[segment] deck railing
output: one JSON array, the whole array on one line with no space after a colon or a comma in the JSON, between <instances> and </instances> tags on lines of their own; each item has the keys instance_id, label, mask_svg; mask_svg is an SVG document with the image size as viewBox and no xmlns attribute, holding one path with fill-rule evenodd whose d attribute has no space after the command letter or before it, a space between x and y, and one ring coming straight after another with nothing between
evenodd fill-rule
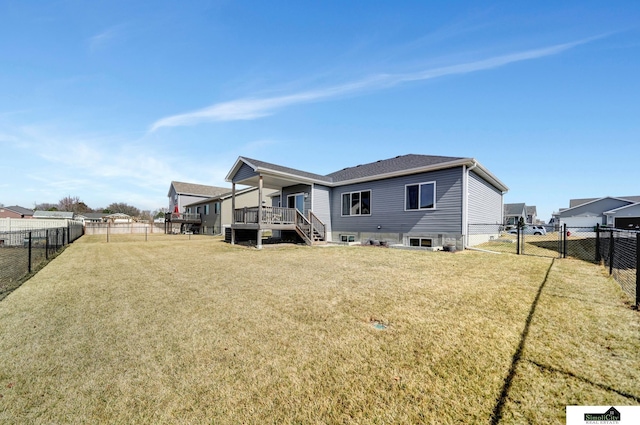
<instances>
[{"instance_id":1,"label":"deck railing","mask_svg":"<svg viewBox=\"0 0 640 425\"><path fill-rule=\"evenodd\" d=\"M326 227L324 223L311 211L309 211L309 218L312 225L312 234L314 229L315 231L322 240L326 240Z\"/></svg>"},{"instance_id":2,"label":"deck railing","mask_svg":"<svg viewBox=\"0 0 640 425\"><path fill-rule=\"evenodd\" d=\"M295 209L291 208L263 206L261 214L261 224L295 224ZM244 208L236 209L234 212L234 223L257 224L258 222L258 207L246 207Z\"/></svg>"},{"instance_id":3,"label":"deck railing","mask_svg":"<svg viewBox=\"0 0 640 425\"><path fill-rule=\"evenodd\" d=\"M258 224L258 217L261 217L260 224L271 225L291 225L295 224L298 232L311 244L314 239L314 230L321 240L326 240L326 226L317 217L313 212L309 211L309 218L305 217L300 211L294 208L276 207L263 206L261 207L247 207L234 210L233 219L234 224Z\"/></svg>"},{"instance_id":4,"label":"deck railing","mask_svg":"<svg viewBox=\"0 0 640 425\"><path fill-rule=\"evenodd\" d=\"M170 222L171 221L177 222L177 221L200 222L201 220L200 214L188 213L165 213L165 220Z\"/></svg>"}]
</instances>

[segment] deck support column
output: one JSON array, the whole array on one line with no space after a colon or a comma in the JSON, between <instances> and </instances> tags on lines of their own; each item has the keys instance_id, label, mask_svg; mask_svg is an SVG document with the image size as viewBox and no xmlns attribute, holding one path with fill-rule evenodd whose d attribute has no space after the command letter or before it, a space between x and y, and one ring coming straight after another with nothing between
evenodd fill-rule
<instances>
[{"instance_id":1,"label":"deck support column","mask_svg":"<svg viewBox=\"0 0 640 425\"><path fill-rule=\"evenodd\" d=\"M235 182L232 182L232 203L231 207L232 211L231 216L232 214L231 221L231 245L235 245L235 230L234 226L235 222L235 202L236 186Z\"/></svg>"},{"instance_id":2,"label":"deck support column","mask_svg":"<svg viewBox=\"0 0 640 425\"><path fill-rule=\"evenodd\" d=\"M261 227L262 220L263 206L262 202L263 182L263 176L261 175L259 176L258 195L258 211L257 216L258 226L256 246L257 249L262 249L262 239L263 231Z\"/></svg>"}]
</instances>

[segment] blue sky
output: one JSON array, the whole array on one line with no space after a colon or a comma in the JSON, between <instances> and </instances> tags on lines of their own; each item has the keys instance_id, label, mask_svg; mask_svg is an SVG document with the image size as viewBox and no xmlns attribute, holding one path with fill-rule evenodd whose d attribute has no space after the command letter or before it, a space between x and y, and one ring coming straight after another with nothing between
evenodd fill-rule
<instances>
[{"instance_id":1,"label":"blue sky","mask_svg":"<svg viewBox=\"0 0 640 425\"><path fill-rule=\"evenodd\" d=\"M552 211L568 206L569 198L640 195L640 168L635 164L640 145L640 1L521 2L329 1L189 1L185 2L141 1L0 1L0 203L27 207L75 195L95 209L119 201L150 210L168 206L167 193L171 180L225 186L224 178L239 155L323 174L347 167L409 153L476 158L510 188L504 201L537 205L540 218L548 220Z\"/></svg>"}]
</instances>

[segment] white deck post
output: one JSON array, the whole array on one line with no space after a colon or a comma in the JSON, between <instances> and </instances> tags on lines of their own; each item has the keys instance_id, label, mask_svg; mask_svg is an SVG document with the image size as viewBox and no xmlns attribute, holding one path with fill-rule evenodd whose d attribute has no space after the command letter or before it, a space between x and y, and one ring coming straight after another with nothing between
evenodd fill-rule
<instances>
[{"instance_id":1,"label":"white deck post","mask_svg":"<svg viewBox=\"0 0 640 425\"><path fill-rule=\"evenodd\" d=\"M263 232L262 227L262 211L263 213L262 202L263 181L263 177L261 174L259 177L258 208L258 219L257 244L257 249L262 249L262 236Z\"/></svg>"},{"instance_id":2,"label":"white deck post","mask_svg":"<svg viewBox=\"0 0 640 425\"><path fill-rule=\"evenodd\" d=\"M233 181L232 184L232 203L231 207L232 211L231 212L231 245L235 245L235 231L234 227L235 219L235 199L236 185Z\"/></svg>"}]
</instances>

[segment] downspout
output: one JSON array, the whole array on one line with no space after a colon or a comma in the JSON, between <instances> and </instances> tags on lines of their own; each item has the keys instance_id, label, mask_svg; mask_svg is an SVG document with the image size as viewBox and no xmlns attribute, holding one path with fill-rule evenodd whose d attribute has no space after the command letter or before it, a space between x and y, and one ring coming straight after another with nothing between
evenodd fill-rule
<instances>
[{"instance_id":1,"label":"downspout","mask_svg":"<svg viewBox=\"0 0 640 425\"><path fill-rule=\"evenodd\" d=\"M463 234L463 243L464 249L469 249L468 220L468 191L469 183L468 185L469 172L477 167L478 165L477 161L473 160L473 164L469 167L463 165L463 200L462 198L463 206L462 228Z\"/></svg>"}]
</instances>

